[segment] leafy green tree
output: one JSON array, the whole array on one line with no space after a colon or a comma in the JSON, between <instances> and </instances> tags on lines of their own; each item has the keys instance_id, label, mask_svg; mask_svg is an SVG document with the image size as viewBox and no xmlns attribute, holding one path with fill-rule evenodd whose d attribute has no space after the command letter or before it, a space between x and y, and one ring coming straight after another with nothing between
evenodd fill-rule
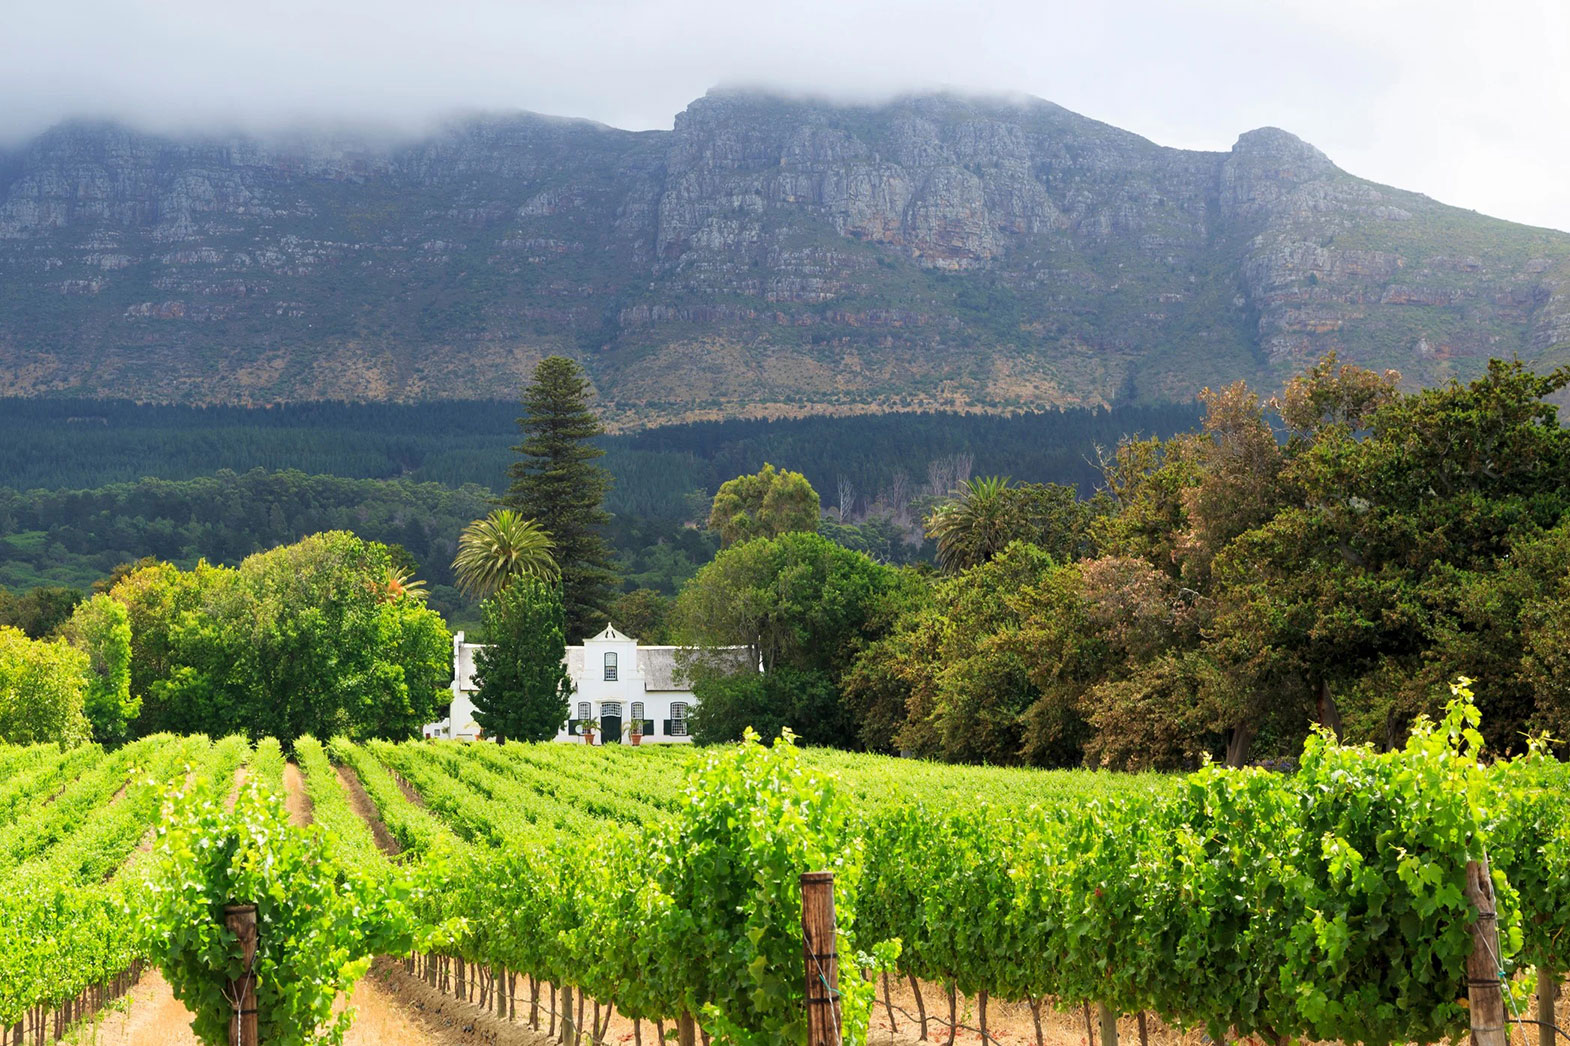
<instances>
[{"instance_id":1,"label":"leafy green tree","mask_svg":"<svg viewBox=\"0 0 1570 1046\"><path fill-rule=\"evenodd\" d=\"M20 595L13 595L0 588L0 627L15 627L34 639L42 639L54 634L58 628L66 622L77 605L84 597L82 592L76 589L62 586L37 586Z\"/></svg>"},{"instance_id":2,"label":"leafy green tree","mask_svg":"<svg viewBox=\"0 0 1570 1046\"><path fill-rule=\"evenodd\" d=\"M145 708L132 729L138 734L158 729L219 734L241 731L257 736L410 737L432 718L450 668L450 636L440 617L417 598L389 585L390 558L385 547L344 532L329 532L246 558L236 570L200 564L190 573L162 564L128 574L109 594L126 607L132 628L131 693L147 686Z\"/></svg>"},{"instance_id":3,"label":"leafy green tree","mask_svg":"<svg viewBox=\"0 0 1570 1046\"><path fill-rule=\"evenodd\" d=\"M1535 725L1562 740L1570 737L1570 519L1565 519L1558 527L1529 541L1522 542L1513 555L1509 587L1520 593L1521 669L1525 684L1535 696ZM1482 606L1496 610L1501 609L1500 602L1492 599Z\"/></svg>"},{"instance_id":4,"label":"leafy green tree","mask_svg":"<svg viewBox=\"0 0 1570 1046\"><path fill-rule=\"evenodd\" d=\"M837 677L868 638L863 630L873 619L879 598L893 582L896 572L859 553L844 549L815 533L789 533L776 538L759 538L721 551L678 596L675 619L680 630L689 640L702 646L745 645L752 647L766 670L781 664L823 670Z\"/></svg>"},{"instance_id":5,"label":"leafy green tree","mask_svg":"<svg viewBox=\"0 0 1570 1046\"><path fill-rule=\"evenodd\" d=\"M500 509L470 524L460 536L458 552L452 564L458 587L468 597L483 600L489 598L516 576L523 575L550 580L560 575L552 555L553 541L535 520L527 519L510 509Z\"/></svg>"},{"instance_id":6,"label":"leafy green tree","mask_svg":"<svg viewBox=\"0 0 1570 1046\"><path fill-rule=\"evenodd\" d=\"M19 629L0 625L0 741L17 744L53 742L69 747L89 741L90 727L83 710L89 675L88 656L60 641L31 640Z\"/></svg>"},{"instance_id":7,"label":"leafy green tree","mask_svg":"<svg viewBox=\"0 0 1570 1046\"><path fill-rule=\"evenodd\" d=\"M951 761L1015 764L1025 761L1027 714L1043 696L1033 677L1031 652L1010 641L1023 622L1013 596L1061 568L1038 547L1017 541L998 556L934 586L931 596L898 620L889 636L866 651L850 680L853 693L864 696L869 685L907 690L907 716L894 738L899 747ZM1066 744L1038 744L1043 751L1054 749L1050 757L1038 761L1072 765L1079 760L1078 736Z\"/></svg>"},{"instance_id":8,"label":"leafy green tree","mask_svg":"<svg viewBox=\"0 0 1570 1046\"><path fill-rule=\"evenodd\" d=\"M564 613L560 591L553 583L522 575L495 594L481 609L487 642L476 655L476 673L479 689L474 698L476 721L487 734L500 740L543 741L553 738L567 718L572 687L564 661L565 652Z\"/></svg>"},{"instance_id":9,"label":"leafy green tree","mask_svg":"<svg viewBox=\"0 0 1570 1046\"><path fill-rule=\"evenodd\" d=\"M741 672L728 675L703 675L693 683L697 703L691 714L690 726L693 739L700 744L720 743L739 740L749 728L765 738L779 737L786 728L807 744L847 746L854 742L845 736L840 698L832 681L823 672L779 666L767 673Z\"/></svg>"},{"instance_id":10,"label":"leafy green tree","mask_svg":"<svg viewBox=\"0 0 1570 1046\"><path fill-rule=\"evenodd\" d=\"M132 696L130 687L131 635L128 611L124 605L101 593L80 604L63 628L64 637L74 647L88 656L90 672L85 697L85 712L92 727L93 739L105 745L127 740L131 723L140 711L140 700Z\"/></svg>"},{"instance_id":11,"label":"leafy green tree","mask_svg":"<svg viewBox=\"0 0 1570 1046\"><path fill-rule=\"evenodd\" d=\"M535 519L550 536L560 572L568 638L579 638L596 632L607 620L615 577L608 547L602 532L610 517L602 503L612 481L608 472L594 462L605 453L594 441L604 429L588 405L592 387L579 364L565 357L552 356L542 360L523 396L524 414L517 421L524 438L513 450L521 456L509 468L511 482L503 504Z\"/></svg>"},{"instance_id":12,"label":"leafy green tree","mask_svg":"<svg viewBox=\"0 0 1570 1046\"><path fill-rule=\"evenodd\" d=\"M879 636L887 623L882 611L883 601L897 581L898 572L816 534L796 532L773 538L758 538L724 549L686 586L676 602L675 621L679 633L696 646L694 678L734 672L734 658L711 666L704 653L718 646L746 645L754 652L747 663L763 665L766 674L784 668L821 677L838 695L843 676L862 647ZM801 716L789 725L817 742L851 746L857 743L856 727L842 701L830 708L814 699L812 722Z\"/></svg>"},{"instance_id":13,"label":"leafy green tree","mask_svg":"<svg viewBox=\"0 0 1570 1046\"><path fill-rule=\"evenodd\" d=\"M651 588L640 588L620 595L613 606L611 620L624 633L634 637L646 645L662 645L671 641L669 620L673 602Z\"/></svg>"},{"instance_id":14,"label":"leafy green tree","mask_svg":"<svg viewBox=\"0 0 1570 1046\"><path fill-rule=\"evenodd\" d=\"M953 574L988 561L1014 541L1023 541L1040 547L1064 563L1092 553L1092 520L1110 508L1105 496L1089 503L1080 500L1074 488L1056 484L1029 484L1013 487L1005 477L973 478L952 498L938 505L927 518L927 535L937 541L938 560L943 569Z\"/></svg>"},{"instance_id":15,"label":"leafy green tree","mask_svg":"<svg viewBox=\"0 0 1570 1046\"><path fill-rule=\"evenodd\" d=\"M877 561L898 566L913 564L930 555L930 550L921 542L911 540L904 529L895 523L889 515L872 516L859 524L845 523L826 516L819 521L818 532L843 547L862 552Z\"/></svg>"},{"instance_id":16,"label":"leafy green tree","mask_svg":"<svg viewBox=\"0 0 1570 1046\"><path fill-rule=\"evenodd\" d=\"M183 571L168 562L152 561L139 566L122 576L108 592L111 598L126 608L131 633L130 696L140 703L140 710L130 729L135 736L186 729L185 711L165 704L161 684L175 672L180 656L176 647L182 634L181 623L199 614L203 592L216 584L216 572L223 570L200 560L192 570Z\"/></svg>"},{"instance_id":17,"label":"leafy green tree","mask_svg":"<svg viewBox=\"0 0 1570 1046\"><path fill-rule=\"evenodd\" d=\"M821 512L819 495L801 473L778 469L767 463L758 473L733 478L721 485L712 502L708 519L708 527L720 534L723 545L728 546L759 537L776 537L784 533L817 530Z\"/></svg>"},{"instance_id":18,"label":"leafy green tree","mask_svg":"<svg viewBox=\"0 0 1570 1046\"><path fill-rule=\"evenodd\" d=\"M1532 595L1510 585L1514 551L1558 524L1570 508L1570 436L1546 399L1570 382L1570 368L1539 376L1518 363L1494 361L1483 378L1402 396L1380 394L1366 411L1324 410L1325 420L1296 442L1281 475L1291 500L1267 520L1237 537L1216 559L1220 587L1212 642L1228 672L1241 666L1244 686L1297 687L1328 725L1341 725L1349 738L1394 747L1416 714L1438 711L1450 680L1460 673L1489 680L1479 696L1493 744L1508 752L1530 726L1536 700L1522 661L1521 607ZM1356 407L1368 399L1366 380L1339 394Z\"/></svg>"}]
</instances>

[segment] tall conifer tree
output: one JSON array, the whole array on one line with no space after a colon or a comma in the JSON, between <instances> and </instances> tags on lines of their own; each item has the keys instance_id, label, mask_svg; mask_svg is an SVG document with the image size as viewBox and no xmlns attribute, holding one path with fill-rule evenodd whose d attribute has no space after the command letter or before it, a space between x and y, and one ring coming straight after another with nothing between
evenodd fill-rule
<instances>
[{"instance_id":1,"label":"tall conifer tree","mask_svg":"<svg viewBox=\"0 0 1570 1046\"><path fill-rule=\"evenodd\" d=\"M605 453L593 441L604 429L588 405L591 390L587 377L577 362L558 355L542 359L523 395L524 415L517 420L525 439L513 448L521 457L508 468L512 483L502 503L538 521L554 541L554 553L560 572L568 643L597 632L607 620L615 579L608 547L600 530L610 519L601 504L611 482L610 474L595 461Z\"/></svg>"},{"instance_id":2,"label":"tall conifer tree","mask_svg":"<svg viewBox=\"0 0 1570 1046\"><path fill-rule=\"evenodd\" d=\"M564 664L565 642L561 594L553 583L528 576L515 576L482 606L483 623L488 642L476 653L476 675L480 687L474 698L475 718L487 735L498 739L534 742L551 740L567 718L572 685Z\"/></svg>"}]
</instances>

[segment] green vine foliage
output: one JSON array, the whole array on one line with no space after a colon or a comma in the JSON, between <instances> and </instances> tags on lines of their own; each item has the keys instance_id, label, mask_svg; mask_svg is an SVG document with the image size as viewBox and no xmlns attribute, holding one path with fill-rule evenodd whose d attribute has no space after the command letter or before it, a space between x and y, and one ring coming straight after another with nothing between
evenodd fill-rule
<instances>
[{"instance_id":1,"label":"green vine foliage","mask_svg":"<svg viewBox=\"0 0 1570 1046\"><path fill-rule=\"evenodd\" d=\"M166 978L176 996L196 1015L191 1025L200 1041L216 1046L228 1042L233 1005L227 987L241 972L241 950L236 936L224 924L224 907L235 902L256 904L259 946L255 961L260 1038L271 1046L300 1046L307 1043L340 1044L353 1013L332 1014L334 1000L366 972L373 952L407 946L393 920L366 919L366 913L383 905L368 881L347 877L327 856L327 840L317 829L291 826L277 794L255 781L242 789L231 813L211 796L195 799L176 794L160 835L145 927Z\"/></svg>"},{"instance_id":2,"label":"green vine foliage","mask_svg":"<svg viewBox=\"0 0 1570 1046\"><path fill-rule=\"evenodd\" d=\"M875 990L862 971L894 963L899 942L881 940L860 954L854 944L874 939L855 930L863 863L861 826L838 778L808 769L788 733L767 747L751 732L743 743L706 751L693 762L676 801L681 815L621 831L592 830L582 834L520 818L509 823L510 842L462 861L437 855L421 874L426 931L417 947L530 974L614 1003L625 1017L672 1019L690 1012L715 1042L752 1046L806 1042L800 876L806 871L834 871L838 968L845 1042L863 1042ZM508 792L500 817L528 802L530 793ZM473 792L451 798L477 813L481 805ZM503 755L517 758L525 749L509 744ZM661 773L644 761L639 773Z\"/></svg>"},{"instance_id":3,"label":"green vine foliage","mask_svg":"<svg viewBox=\"0 0 1570 1046\"><path fill-rule=\"evenodd\" d=\"M1098 1004L1232 1037L1369 1044L1453 1040L1467 1028L1465 971L1474 914L1463 892L1468 861L1489 860L1499 906L1500 958L1517 1009L1533 986L1524 964L1564 970L1570 911L1570 819L1566 768L1544 752L1488 765L1476 710L1463 686L1440 723L1420 723L1403 749L1382 752L1311 737L1295 774L1207 767L1185 777L1126 779L940 767L797 749L791 738L680 752L550 745L357 744L335 739L330 750L354 769L407 852L388 862L359 831L355 843L286 824L277 792L282 753L259 745L250 787L226 814L213 787L176 800L147 899L131 895L129 910L144 909L148 943L208 1042L223 1043L230 1011L222 990L237 971L235 941L221 926L226 901L258 903L262 950L258 965L264 1042L338 1042L345 1024L330 1008L372 955L416 949L530 974L648 1020L692 1014L717 1044L803 1043L805 1035L799 875L812 869L834 871L844 1041L863 1042L873 993L865 973L890 968L999 999ZM39 948L0 972L0 1004L38 999L55 960ZM88 810L123 782L126 769L106 756L106 768L52 806ZM320 746L306 739L297 746L307 776L337 786ZM331 786L318 813L353 823ZM97 953L82 943L67 956L74 968ZM49 776L18 784L51 790ZM409 800L394 773L424 801Z\"/></svg>"},{"instance_id":4,"label":"green vine foliage","mask_svg":"<svg viewBox=\"0 0 1570 1046\"><path fill-rule=\"evenodd\" d=\"M1028 809L933 810L920 802L868 816L865 897L858 928L870 938L902 937L900 967L921 977L1009 1000L1054 996L1066 1004L1102 1003L1119 1012L1151 1011L1183 1026L1206 1026L1212 1035L1366 1043L1433 1042L1465 1032L1465 971L1475 914L1463 891L1468 861L1489 859L1500 913L1500 968L1513 972L1521 959L1553 965L1563 962L1566 914L1564 768L1544 757L1484 767L1477 711L1463 686L1441 723L1420 722L1403 749L1387 752L1310 737L1295 775L1208 767L1177 781L1171 791ZM1523 1007L1529 978L1512 987Z\"/></svg>"},{"instance_id":5,"label":"green vine foliage","mask_svg":"<svg viewBox=\"0 0 1570 1046\"><path fill-rule=\"evenodd\" d=\"M665 859L656 883L670 899L668 932L687 944L681 977L689 1002L721 1040L749 1046L806 1040L800 875L811 870L833 871L844 1040L863 1041L873 994L861 975L852 943L864 858L851 804L834 778L805 769L788 732L769 748L749 729L742 744L711 752L693 771L687 786L685 812L654 845Z\"/></svg>"}]
</instances>

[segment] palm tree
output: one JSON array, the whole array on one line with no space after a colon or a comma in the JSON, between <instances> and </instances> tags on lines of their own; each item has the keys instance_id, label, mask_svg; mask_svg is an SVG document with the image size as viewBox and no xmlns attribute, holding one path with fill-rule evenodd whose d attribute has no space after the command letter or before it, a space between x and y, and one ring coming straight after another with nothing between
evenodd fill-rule
<instances>
[{"instance_id":1,"label":"palm tree","mask_svg":"<svg viewBox=\"0 0 1570 1046\"><path fill-rule=\"evenodd\" d=\"M467 595L483 600L502 588L514 575L525 574L546 580L559 578L559 569L552 555L554 543L537 522L509 509L500 509L470 524L460 536L458 552L453 562L458 588Z\"/></svg>"},{"instance_id":2,"label":"palm tree","mask_svg":"<svg viewBox=\"0 0 1570 1046\"><path fill-rule=\"evenodd\" d=\"M428 590L425 582L414 577L412 570L396 566L388 565L384 587L384 595L387 600L392 601L402 597L406 597L417 600L424 600L428 595Z\"/></svg>"},{"instance_id":3,"label":"palm tree","mask_svg":"<svg viewBox=\"0 0 1570 1046\"><path fill-rule=\"evenodd\" d=\"M955 496L935 509L926 521L927 535L937 540L939 563L945 571L956 573L988 561L1001 552L1012 540L1030 538L1030 521L1024 506L1004 477L973 478L957 491Z\"/></svg>"}]
</instances>

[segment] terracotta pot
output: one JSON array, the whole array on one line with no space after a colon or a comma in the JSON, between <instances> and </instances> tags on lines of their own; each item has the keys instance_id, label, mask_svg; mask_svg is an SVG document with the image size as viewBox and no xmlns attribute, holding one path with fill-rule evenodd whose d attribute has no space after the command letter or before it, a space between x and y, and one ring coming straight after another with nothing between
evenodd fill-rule
<instances>
[{"instance_id":1,"label":"terracotta pot","mask_svg":"<svg viewBox=\"0 0 1570 1046\"><path fill-rule=\"evenodd\" d=\"M594 731L584 730L580 732L585 744L589 745L593 745L594 741Z\"/></svg>"},{"instance_id":2,"label":"terracotta pot","mask_svg":"<svg viewBox=\"0 0 1570 1046\"><path fill-rule=\"evenodd\" d=\"M641 745L643 735L640 733L633 733L629 735L629 740L631 745L636 746Z\"/></svg>"}]
</instances>

